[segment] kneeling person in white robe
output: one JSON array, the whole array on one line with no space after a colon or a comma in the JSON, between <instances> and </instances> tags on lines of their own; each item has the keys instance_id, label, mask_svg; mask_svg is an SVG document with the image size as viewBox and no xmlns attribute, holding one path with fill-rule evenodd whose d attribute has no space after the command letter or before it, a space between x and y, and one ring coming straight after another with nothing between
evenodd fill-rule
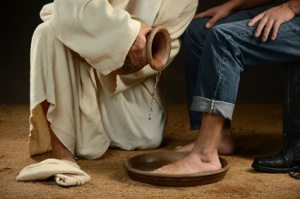
<instances>
[{"instance_id":1,"label":"kneeling person in white robe","mask_svg":"<svg viewBox=\"0 0 300 199\"><path fill-rule=\"evenodd\" d=\"M145 36L152 26L162 25L168 29L171 37L171 54L168 62L169 64L179 51L180 45L179 38L195 14L198 0L108 0L79 0L75 1L67 0L55 0L53 4L45 5L41 12L41 17L44 22L38 26L32 37L31 56L30 141L29 145L30 155L36 155L47 152L52 151L53 159L48 159L39 163L25 167L17 177L17 180L41 180L54 176L57 183L62 186L71 186L83 184L90 180L90 176L80 169L75 160L76 158L95 159L103 155L109 147L116 147L126 150L157 148L161 144L166 118L166 114L158 94L156 95L151 112L151 120L148 119L148 115L155 83L155 72L148 64L137 72L127 75L118 75L114 72L122 67L127 56L137 66L145 64L143 57L143 47L145 43ZM150 27L141 26L140 22L131 18L131 15L137 16L146 22Z\"/></svg>"}]
</instances>

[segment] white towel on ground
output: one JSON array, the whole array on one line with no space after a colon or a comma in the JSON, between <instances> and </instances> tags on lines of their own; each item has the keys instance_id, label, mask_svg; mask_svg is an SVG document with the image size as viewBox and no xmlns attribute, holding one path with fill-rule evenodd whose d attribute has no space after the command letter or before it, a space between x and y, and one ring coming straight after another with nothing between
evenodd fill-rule
<instances>
[{"instance_id":1,"label":"white towel on ground","mask_svg":"<svg viewBox=\"0 0 300 199\"><path fill-rule=\"evenodd\" d=\"M38 163L30 165L22 169L18 176L15 178L19 181L43 180L44 180L50 177L54 177L55 180L58 185L67 187L81 185L89 181L90 181L91 177L88 174L81 170L79 166L74 162L63 160L54 159L50 158L52 159L47 159Z\"/></svg>"}]
</instances>

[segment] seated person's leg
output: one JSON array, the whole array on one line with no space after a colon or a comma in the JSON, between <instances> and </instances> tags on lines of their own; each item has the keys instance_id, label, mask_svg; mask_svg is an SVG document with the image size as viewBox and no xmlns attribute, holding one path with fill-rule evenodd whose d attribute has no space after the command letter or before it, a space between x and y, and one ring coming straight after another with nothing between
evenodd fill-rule
<instances>
[{"instance_id":1,"label":"seated person's leg","mask_svg":"<svg viewBox=\"0 0 300 199\"><path fill-rule=\"evenodd\" d=\"M219 170L220 166L217 151L223 123L225 118L231 119L236 101L240 77L240 73L244 70L244 65L259 65L269 63L274 63L299 60L300 54L300 44L299 31L289 31L300 23L300 17L296 17L295 19L283 25L279 32L278 37L275 41L271 41L264 43L259 39L253 37L253 33L257 27L248 27L248 20L218 25L211 30L208 35L203 49L201 65L198 76L198 80L195 94L191 109L200 112L205 113L198 138L191 153L183 159L159 169L155 172L163 173L182 174ZM270 56L271 52L273 56Z\"/></svg>"},{"instance_id":2,"label":"seated person's leg","mask_svg":"<svg viewBox=\"0 0 300 199\"><path fill-rule=\"evenodd\" d=\"M211 19L209 18L203 18L201 19L193 20L188 27L183 36L183 50L186 66L186 76L187 82L186 80L187 90L187 106L189 113L190 122L190 126L191 130L200 130L201 113L189 110L190 108L194 94L198 71L199 70L202 51L206 37L210 29L205 27L206 23ZM250 19L264 10L272 6L271 5L267 5L258 8L241 11L232 14L218 21L217 25L221 24L228 23ZM226 120L223 128L230 128L230 120Z\"/></svg>"},{"instance_id":3,"label":"seated person's leg","mask_svg":"<svg viewBox=\"0 0 300 199\"><path fill-rule=\"evenodd\" d=\"M190 110L190 108L195 90L195 86L197 81L197 75L199 71L201 59L202 51L206 37L210 30L205 27L206 24L209 18L203 18L196 20L192 21L185 33L184 37L183 48L184 54L185 56L187 80L187 103L189 114L190 122L190 126L192 130L199 130L201 123L201 114L202 113ZM257 15L267 9L279 3L278 2L267 4L267 5L252 9L237 12L226 17L218 21L217 25L221 24L230 23L243 20L249 19ZM235 150L231 136L230 127L230 120L225 120L222 136L219 148L219 154L224 155L232 155ZM176 148L179 151L191 151L194 145L194 141L184 146L180 146Z\"/></svg>"},{"instance_id":4,"label":"seated person's leg","mask_svg":"<svg viewBox=\"0 0 300 199\"><path fill-rule=\"evenodd\" d=\"M183 49L186 66L186 70L187 100L187 107L189 113L190 125L191 130L199 130L201 125L202 117L202 113L200 112L190 110L194 94L200 67L201 57L203 47L208 33L211 30L204 27L209 18L203 18L205 19L195 20L191 22L184 35L183 45ZM218 151L221 155L229 155L233 154L235 150L233 142L231 137L230 126L230 121L226 120L224 127L222 136ZM195 141L183 146L179 146L175 149L181 152L190 152L193 148ZM234 15L230 19L234 21L240 18ZM222 21L219 22L222 23Z\"/></svg>"},{"instance_id":5,"label":"seated person's leg","mask_svg":"<svg viewBox=\"0 0 300 199\"><path fill-rule=\"evenodd\" d=\"M192 110L204 113L198 138L191 153L183 159L169 165L163 167L155 171L159 173L181 174L214 171L220 169L221 165L218 156L218 147L221 137L221 133L225 118L231 119L232 117L239 81L239 75L242 69L239 63L234 63L235 60L229 51L224 46L223 41L219 38L224 36L221 32L219 36L218 26L210 30L204 45L201 63L196 84L195 94L191 108ZM232 64L228 59L233 59ZM228 61L224 62L225 57ZM234 56L237 53L233 53Z\"/></svg>"},{"instance_id":6,"label":"seated person's leg","mask_svg":"<svg viewBox=\"0 0 300 199\"><path fill-rule=\"evenodd\" d=\"M183 39L183 49L186 66L187 103L188 113L189 111L190 126L191 130L199 130L201 125L201 119L202 113L195 111L190 110L194 94L198 76L201 60L202 51L207 35L210 30L205 27L206 24L209 20L209 18L202 18L204 19L193 20L185 32ZM231 135L230 128L230 120L225 120L222 136L218 151L222 155L231 155L234 153L235 149ZM219 21L217 24L221 24L233 22L251 18L257 11L253 10L248 11L243 11L235 13ZM184 146L179 146L175 149L182 152L190 152L194 145L194 141Z\"/></svg>"}]
</instances>

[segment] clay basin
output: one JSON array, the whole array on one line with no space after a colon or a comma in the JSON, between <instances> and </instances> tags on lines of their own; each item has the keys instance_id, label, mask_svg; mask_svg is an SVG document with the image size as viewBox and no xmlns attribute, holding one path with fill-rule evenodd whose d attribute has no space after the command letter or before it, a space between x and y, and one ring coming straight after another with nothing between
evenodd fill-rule
<instances>
[{"instance_id":1,"label":"clay basin","mask_svg":"<svg viewBox=\"0 0 300 199\"><path fill-rule=\"evenodd\" d=\"M220 157L222 168L219 170L211 172L188 174L173 175L169 174L161 174L153 173L153 170L170 163L183 158L188 153L179 152L175 152L155 152L138 155L130 158L124 161L124 166L130 178L133 180L149 184L163 186L178 186L176 187L185 186L195 186L213 183L222 180L225 176L229 168L228 162L224 159Z\"/></svg>"}]
</instances>

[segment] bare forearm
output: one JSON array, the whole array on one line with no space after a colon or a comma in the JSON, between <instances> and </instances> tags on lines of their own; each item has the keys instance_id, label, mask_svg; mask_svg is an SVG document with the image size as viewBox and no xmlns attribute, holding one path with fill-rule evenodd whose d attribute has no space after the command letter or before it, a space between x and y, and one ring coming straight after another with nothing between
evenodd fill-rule
<instances>
[{"instance_id":1,"label":"bare forearm","mask_svg":"<svg viewBox=\"0 0 300 199\"><path fill-rule=\"evenodd\" d=\"M246 0L228 0L229 7L230 5L233 11L234 10L239 10L251 8L263 5L271 2L275 0L250 0L252 1ZM286 3L295 14L300 14L300 0L290 0Z\"/></svg>"},{"instance_id":2,"label":"bare forearm","mask_svg":"<svg viewBox=\"0 0 300 199\"><path fill-rule=\"evenodd\" d=\"M286 3L292 11L297 15L298 14L300 14L300 0L290 0Z\"/></svg>"},{"instance_id":3,"label":"bare forearm","mask_svg":"<svg viewBox=\"0 0 300 199\"><path fill-rule=\"evenodd\" d=\"M255 7L263 5L270 2L275 1L273 0L250 0L252 1L246 0L228 0L227 5L228 3L230 7L231 5L232 10L241 10ZM295 0L298 1L299 3L299 0Z\"/></svg>"}]
</instances>

